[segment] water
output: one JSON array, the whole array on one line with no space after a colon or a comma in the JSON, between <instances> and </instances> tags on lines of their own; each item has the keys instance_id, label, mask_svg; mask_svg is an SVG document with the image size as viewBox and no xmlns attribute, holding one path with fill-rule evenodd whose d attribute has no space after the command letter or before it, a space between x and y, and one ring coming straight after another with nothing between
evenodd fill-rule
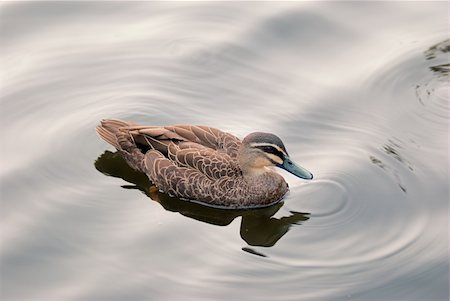
<instances>
[{"instance_id":1,"label":"water","mask_svg":"<svg viewBox=\"0 0 450 301\"><path fill-rule=\"evenodd\" d=\"M1 65L1 238L1 300L443 300L449 299L448 231L448 153L449 75L448 4L444 2L236 3L120 2L10 3L0 5ZM94 129L100 119L112 117L155 125L186 123L211 125L242 137L252 131L268 131L280 135L293 159L314 173L314 180L306 183L282 171L292 189L279 206L255 211L225 212L185 203L149 192L146 178L129 170L107 145L96 136Z\"/></svg>"}]
</instances>

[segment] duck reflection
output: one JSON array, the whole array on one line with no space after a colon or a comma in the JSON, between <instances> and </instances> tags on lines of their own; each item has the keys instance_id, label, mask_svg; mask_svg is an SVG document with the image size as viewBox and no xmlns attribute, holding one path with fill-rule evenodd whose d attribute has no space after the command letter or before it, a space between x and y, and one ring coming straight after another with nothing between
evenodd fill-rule
<instances>
[{"instance_id":1,"label":"duck reflection","mask_svg":"<svg viewBox=\"0 0 450 301\"><path fill-rule=\"evenodd\" d=\"M278 218L272 216L283 206L282 202L266 208L239 210L221 209L208 207L200 204L184 201L177 198L171 197L166 194L159 192L157 188L151 183L146 175L132 169L123 159L119 154L115 152L106 151L95 160L95 168L102 173L106 175L120 178L133 185L123 185L122 187L128 189L138 189L155 201L162 205L166 210L179 213L187 217L211 224L221 226L225 226L229 224L237 217L242 216L240 231L241 238L248 244L252 246L261 246L270 247L274 245L283 235L287 233L292 225L300 223L309 219L309 213L293 212L292 210L290 216Z\"/></svg>"}]
</instances>

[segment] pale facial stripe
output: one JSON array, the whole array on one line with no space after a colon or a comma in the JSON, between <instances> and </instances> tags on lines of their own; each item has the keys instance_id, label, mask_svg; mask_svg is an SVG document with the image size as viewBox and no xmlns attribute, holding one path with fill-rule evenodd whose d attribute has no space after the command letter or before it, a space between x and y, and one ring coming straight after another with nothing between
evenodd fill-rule
<instances>
[{"instance_id":1,"label":"pale facial stripe","mask_svg":"<svg viewBox=\"0 0 450 301\"><path fill-rule=\"evenodd\" d=\"M252 147L265 146L269 146L273 147L282 153L286 156L288 156L286 152L278 146L274 144L268 143L251 143L250 146Z\"/></svg>"},{"instance_id":2,"label":"pale facial stripe","mask_svg":"<svg viewBox=\"0 0 450 301\"><path fill-rule=\"evenodd\" d=\"M276 155L271 154L267 153L265 155L269 157L272 161L278 164L282 164L283 162L283 160L279 157Z\"/></svg>"}]
</instances>

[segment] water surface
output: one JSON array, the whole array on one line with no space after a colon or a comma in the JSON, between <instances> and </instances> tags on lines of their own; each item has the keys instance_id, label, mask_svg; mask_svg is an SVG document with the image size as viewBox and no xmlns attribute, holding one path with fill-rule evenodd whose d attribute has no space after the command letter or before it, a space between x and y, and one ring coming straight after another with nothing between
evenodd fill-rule
<instances>
[{"instance_id":1,"label":"water surface","mask_svg":"<svg viewBox=\"0 0 450 301\"><path fill-rule=\"evenodd\" d=\"M1 219L0 298L10 300L449 300L448 234L448 159L449 69L448 4L444 2L237 3L213 2L52 2L8 3L0 4L1 102ZM259 210L228 212L185 203L151 191L147 178L129 169L106 143L97 138L94 129L100 119L112 117L153 125L188 123L210 125L242 137L252 131L271 131L282 138L292 158L314 174L314 180L306 183L282 171L292 190L278 206Z\"/></svg>"}]
</instances>

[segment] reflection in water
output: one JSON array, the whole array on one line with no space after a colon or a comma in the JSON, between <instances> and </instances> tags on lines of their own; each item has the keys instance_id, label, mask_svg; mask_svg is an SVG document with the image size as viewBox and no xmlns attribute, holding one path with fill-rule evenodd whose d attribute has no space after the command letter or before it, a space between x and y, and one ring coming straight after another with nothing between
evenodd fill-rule
<instances>
[{"instance_id":1,"label":"reflection in water","mask_svg":"<svg viewBox=\"0 0 450 301\"><path fill-rule=\"evenodd\" d=\"M117 152L106 151L95 160L95 168L99 171L106 175L120 178L135 185L123 185L122 187L128 189L138 189L155 201L161 204L166 210L179 213L193 219L215 225L221 226L225 226L229 224L237 217L242 217L240 232L242 239L252 246L272 247L282 236L286 234L292 225L300 223L309 219L309 213L293 212L292 210L290 216L275 218L272 216L283 206L283 202L278 203L270 207L257 209L235 210L213 208L171 197L161 192L151 183L146 175L132 169ZM258 255L262 255L248 248L242 250Z\"/></svg>"},{"instance_id":2,"label":"reflection in water","mask_svg":"<svg viewBox=\"0 0 450 301\"><path fill-rule=\"evenodd\" d=\"M407 193L407 189L403 183L402 182L398 173L398 171L392 169L387 166L379 159L373 156L368 157L370 158L371 162L383 169L388 171L390 173L397 183L398 187L400 188L402 192Z\"/></svg>"},{"instance_id":3,"label":"reflection in water","mask_svg":"<svg viewBox=\"0 0 450 301\"><path fill-rule=\"evenodd\" d=\"M400 144L393 141L394 140L389 139L388 143L383 146L385 153L391 156L403 164L411 171L413 171L413 167L411 166L410 162L405 159L401 154L399 150L401 148Z\"/></svg>"},{"instance_id":4,"label":"reflection in water","mask_svg":"<svg viewBox=\"0 0 450 301\"><path fill-rule=\"evenodd\" d=\"M402 146L390 139L388 141L382 148L385 153L404 165L412 172L415 171L411 165L411 163L402 156L399 150ZM404 174L404 172L400 172L392 166L385 164L378 158L372 155L368 157L370 158L371 162L389 173L395 180L398 186L402 192L407 193L407 189L405 185L401 179L400 174Z\"/></svg>"},{"instance_id":5,"label":"reflection in water","mask_svg":"<svg viewBox=\"0 0 450 301\"><path fill-rule=\"evenodd\" d=\"M443 41L433 45L428 48L424 53L427 60L435 59L437 57L441 54L445 53L450 52L450 39L447 39Z\"/></svg>"},{"instance_id":6,"label":"reflection in water","mask_svg":"<svg viewBox=\"0 0 450 301\"><path fill-rule=\"evenodd\" d=\"M448 76L450 71L450 64L446 63L448 64L442 64L434 66L430 66L430 70L434 72L443 76Z\"/></svg>"},{"instance_id":7,"label":"reflection in water","mask_svg":"<svg viewBox=\"0 0 450 301\"><path fill-rule=\"evenodd\" d=\"M449 76L450 69L450 65L449 61L448 52L450 52L450 39L447 39L428 48L424 53L427 60L443 60L437 64L429 66L429 69L439 77L437 78L444 78Z\"/></svg>"}]
</instances>

